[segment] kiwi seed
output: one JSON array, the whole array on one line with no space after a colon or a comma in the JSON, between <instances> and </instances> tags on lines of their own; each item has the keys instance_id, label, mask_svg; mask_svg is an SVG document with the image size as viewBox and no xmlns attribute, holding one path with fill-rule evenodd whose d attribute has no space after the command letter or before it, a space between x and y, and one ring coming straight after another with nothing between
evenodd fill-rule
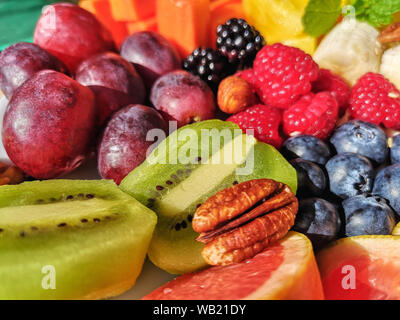
<instances>
[{"instance_id":1,"label":"kiwi seed","mask_svg":"<svg viewBox=\"0 0 400 320\"><path fill-rule=\"evenodd\" d=\"M157 185L156 188L159 192L160 191L164 189L165 188L159 185Z\"/></svg>"},{"instance_id":2,"label":"kiwi seed","mask_svg":"<svg viewBox=\"0 0 400 320\"><path fill-rule=\"evenodd\" d=\"M68 225L65 223L61 223L57 225L59 226L57 227L64 227Z\"/></svg>"},{"instance_id":3,"label":"kiwi seed","mask_svg":"<svg viewBox=\"0 0 400 320\"><path fill-rule=\"evenodd\" d=\"M187 217L188 221L191 222L192 222L193 218L193 217L190 213Z\"/></svg>"},{"instance_id":4,"label":"kiwi seed","mask_svg":"<svg viewBox=\"0 0 400 320\"><path fill-rule=\"evenodd\" d=\"M174 183L172 181L168 180L166 182L167 185L171 185Z\"/></svg>"},{"instance_id":5,"label":"kiwi seed","mask_svg":"<svg viewBox=\"0 0 400 320\"><path fill-rule=\"evenodd\" d=\"M180 230L181 226L179 223L175 225L175 230L178 231Z\"/></svg>"},{"instance_id":6,"label":"kiwi seed","mask_svg":"<svg viewBox=\"0 0 400 320\"><path fill-rule=\"evenodd\" d=\"M99 218L94 218L93 221L97 223L101 221Z\"/></svg>"},{"instance_id":7,"label":"kiwi seed","mask_svg":"<svg viewBox=\"0 0 400 320\"><path fill-rule=\"evenodd\" d=\"M182 221L181 226L183 227L181 228L186 228L187 226L187 225L186 221Z\"/></svg>"},{"instance_id":8,"label":"kiwi seed","mask_svg":"<svg viewBox=\"0 0 400 320\"><path fill-rule=\"evenodd\" d=\"M82 224L83 223L87 223L89 221L86 219L81 219Z\"/></svg>"}]
</instances>

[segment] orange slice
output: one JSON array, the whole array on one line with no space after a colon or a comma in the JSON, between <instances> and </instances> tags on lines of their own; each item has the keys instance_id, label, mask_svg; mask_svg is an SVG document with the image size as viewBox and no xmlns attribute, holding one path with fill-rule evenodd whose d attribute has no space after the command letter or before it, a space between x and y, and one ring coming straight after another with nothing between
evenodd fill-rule
<instances>
[{"instance_id":1,"label":"orange slice","mask_svg":"<svg viewBox=\"0 0 400 320\"><path fill-rule=\"evenodd\" d=\"M197 300L205 300L270 299L323 299L323 291L311 244L307 237L298 233L290 232L287 236L250 260L223 267L212 267L202 271L181 276L161 287L143 298L147 300L163 300L167 299L178 300L192 299Z\"/></svg>"},{"instance_id":2,"label":"orange slice","mask_svg":"<svg viewBox=\"0 0 400 320\"><path fill-rule=\"evenodd\" d=\"M320 269L325 295L326 299L355 300L367 300L400 299L400 237L396 236L358 236L339 240L336 243L320 252L317 258Z\"/></svg>"}]
</instances>

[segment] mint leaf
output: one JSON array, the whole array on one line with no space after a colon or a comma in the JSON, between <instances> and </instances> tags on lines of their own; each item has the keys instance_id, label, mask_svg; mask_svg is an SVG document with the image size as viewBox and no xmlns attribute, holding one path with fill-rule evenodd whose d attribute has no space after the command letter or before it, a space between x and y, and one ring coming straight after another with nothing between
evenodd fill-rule
<instances>
[{"instance_id":1,"label":"mint leaf","mask_svg":"<svg viewBox=\"0 0 400 320\"><path fill-rule=\"evenodd\" d=\"M305 32L310 35L314 37L318 37L328 32L333 26L335 24L341 13L341 0L310 0L305 10L302 20Z\"/></svg>"},{"instance_id":2,"label":"mint leaf","mask_svg":"<svg viewBox=\"0 0 400 320\"><path fill-rule=\"evenodd\" d=\"M357 0L354 4L356 11L356 17L360 20L365 21L376 27L380 27L385 26L389 24L393 21L393 15L400 11L400 0Z\"/></svg>"}]
</instances>

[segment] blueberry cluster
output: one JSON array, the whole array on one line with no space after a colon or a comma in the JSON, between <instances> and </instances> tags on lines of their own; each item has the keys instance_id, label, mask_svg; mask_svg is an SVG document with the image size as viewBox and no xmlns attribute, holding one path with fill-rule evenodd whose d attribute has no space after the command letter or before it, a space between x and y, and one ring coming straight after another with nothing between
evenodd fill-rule
<instances>
[{"instance_id":1,"label":"blueberry cluster","mask_svg":"<svg viewBox=\"0 0 400 320\"><path fill-rule=\"evenodd\" d=\"M352 120L337 128L330 140L330 144L323 141L313 136L302 135L290 138L284 143L282 151L291 161L298 174L298 184L299 210L293 229L306 234L313 242L314 246L318 248L339 237L361 235L386 235L392 233L400 213L400 135L389 139L381 128L373 124L362 121Z\"/></svg>"}]
</instances>

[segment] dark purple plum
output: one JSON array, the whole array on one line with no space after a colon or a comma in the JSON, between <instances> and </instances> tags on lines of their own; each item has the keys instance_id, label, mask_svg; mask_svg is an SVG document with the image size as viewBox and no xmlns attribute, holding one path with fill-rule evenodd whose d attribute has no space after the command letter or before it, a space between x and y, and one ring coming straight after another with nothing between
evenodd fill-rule
<instances>
[{"instance_id":1,"label":"dark purple plum","mask_svg":"<svg viewBox=\"0 0 400 320\"><path fill-rule=\"evenodd\" d=\"M64 63L72 74L80 63L82 61L97 53L108 51L114 51L116 48L111 34L97 19L93 14L77 5L70 3L56 3L44 7L35 29L34 34L34 42L57 57Z\"/></svg>"},{"instance_id":2,"label":"dark purple plum","mask_svg":"<svg viewBox=\"0 0 400 320\"><path fill-rule=\"evenodd\" d=\"M166 136L168 128L167 124L161 115L155 109L141 105L129 105L115 113L107 124L100 143L98 153L98 169L101 176L105 179L113 179L118 185L125 176L144 161L149 148L154 145L155 141L147 141L146 137L149 131L153 129L161 129Z\"/></svg>"},{"instance_id":3,"label":"dark purple plum","mask_svg":"<svg viewBox=\"0 0 400 320\"><path fill-rule=\"evenodd\" d=\"M12 45L0 52L0 89L9 100L17 88L34 75L38 71L46 69L50 69L65 73L68 72L64 64L55 57L35 44L23 42L19 42Z\"/></svg>"},{"instance_id":4,"label":"dark purple plum","mask_svg":"<svg viewBox=\"0 0 400 320\"><path fill-rule=\"evenodd\" d=\"M155 108L163 113L166 119L170 120L177 121L178 127L191 123L214 118L215 106L214 96L210 88L200 78L185 71L173 71L159 78L155 83L151 91L150 99Z\"/></svg>"},{"instance_id":5,"label":"dark purple plum","mask_svg":"<svg viewBox=\"0 0 400 320\"><path fill-rule=\"evenodd\" d=\"M142 77L148 90L150 90L154 82L161 76L171 71L181 68L180 59L178 52L175 48L169 41L159 34L147 31L137 32L126 38L121 47L121 56L132 63L133 63L139 73Z\"/></svg>"},{"instance_id":6,"label":"dark purple plum","mask_svg":"<svg viewBox=\"0 0 400 320\"><path fill-rule=\"evenodd\" d=\"M94 55L81 63L76 71L75 78L78 82L90 88L95 93L96 99L96 103L99 109L99 119L101 125L116 111L130 104L140 104L145 101L146 91L142 80L131 63L130 63L115 53L109 52Z\"/></svg>"},{"instance_id":7,"label":"dark purple plum","mask_svg":"<svg viewBox=\"0 0 400 320\"><path fill-rule=\"evenodd\" d=\"M8 105L4 116L2 134L3 144L11 161L29 175L38 179L48 179L58 177L71 171L81 164L90 150L92 143L92 139L96 131L97 111L94 101L94 96L90 89L78 83L64 74L50 70L42 70L37 73L16 90Z\"/></svg>"}]
</instances>

